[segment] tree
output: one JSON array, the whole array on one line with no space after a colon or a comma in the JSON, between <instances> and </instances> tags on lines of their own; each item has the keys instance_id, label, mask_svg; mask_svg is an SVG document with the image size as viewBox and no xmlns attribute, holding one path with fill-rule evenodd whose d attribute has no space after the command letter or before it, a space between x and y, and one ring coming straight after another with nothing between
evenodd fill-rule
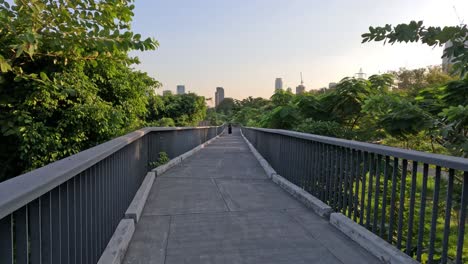
<instances>
[{"instance_id":1,"label":"tree","mask_svg":"<svg viewBox=\"0 0 468 264\"><path fill-rule=\"evenodd\" d=\"M366 80L362 79L352 78L345 78L337 84L335 91L332 92L333 96L329 103L331 103L333 112L336 117L338 122L346 125L352 130L355 126L361 117L361 108L367 96L371 93L370 86L370 82Z\"/></svg>"},{"instance_id":2,"label":"tree","mask_svg":"<svg viewBox=\"0 0 468 264\"><path fill-rule=\"evenodd\" d=\"M442 118L444 125L441 130L442 140L443 145L451 150L453 154L464 157L468 157L468 106L461 106L452 106L443 110L444 111L438 115Z\"/></svg>"},{"instance_id":3,"label":"tree","mask_svg":"<svg viewBox=\"0 0 468 264\"><path fill-rule=\"evenodd\" d=\"M133 6L129 0L113 1L109 0L97 1L88 0L74 1L21 0L12 5L0 0L0 117L0 146L3 151L0 155L0 161L3 166L0 175L1 180L38 167L72 154L126 132L142 125L146 113L147 93L159 83L143 73L131 69L129 65L139 61L126 55L131 50L151 50L157 47L158 43L150 38L143 40L140 35L132 32L130 27Z\"/></svg>"},{"instance_id":4,"label":"tree","mask_svg":"<svg viewBox=\"0 0 468 264\"><path fill-rule=\"evenodd\" d=\"M391 88L394 82L394 76L391 74L383 74L381 75L372 75L368 78L370 83L370 87L374 92L387 93Z\"/></svg>"},{"instance_id":5,"label":"tree","mask_svg":"<svg viewBox=\"0 0 468 264\"><path fill-rule=\"evenodd\" d=\"M226 115L231 113L235 107L236 105L234 99L227 97L216 106L216 111L219 112L223 113Z\"/></svg>"},{"instance_id":6,"label":"tree","mask_svg":"<svg viewBox=\"0 0 468 264\"><path fill-rule=\"evenodd\" d=\"M205 119L206 113L206 109L205 98L192 93L186 93L188 94L174 95L171 94L163 96L154 95L158 98L152 100L156 103L150 106L150 112L155 114L151 116L151 119L147 119L147 122L154 123L163 118L170 118L174 121L176 126L196 126L201 121ZM152 110L151 107L157 107Z\"/></svg>"},{"instance_id":7,"label":"tree","mask_svg":"<svg viewBox=\"0 0 468 264\"><path fill-rule=\"evenodd\" d=\"M467 25L436 27L431 26L427 27L423 25L423 21L412 21L407 24L399 24L395 26L388 24L383 27L369 27L369 32L362 34L362 43L374 41L384 41L384 44L387 43L393 44L397 42L417 42L421 41L422 43L432 47L444 45L446 43L450 43L451 45L445 49L442 57L451 59L453 63L454 72L460 73L459 74L462 79L468 72L468 30Z\"/></svg>"},{"instance_id":8,"label":"tree","mask_svg":"<svg viewBox=\"0 0 468 264\"><path fill-rule=\"evenodd\" d=\"M294 94L289 90L283 91L285 90L278 89L280 90L276 90L274 94L272 95L270 99L274 106L283 106L289 104L292 100L294 96Z\"/></svg>"},{"instance_id":9,"label":"tree","mask_svg":"<svg viewBox=\"0 0 468 264\"><path fill-rule=\"evenodd\" d=\"M430 116L417 106L405 99L403 99L395 95L376 95L368 99L363 107L363 112L373 117L376 121L379 127L383 128L389 135L406 141L409 135L414 135L425 129L430 127L432 123Z\"/></svg>"}]
</instances>

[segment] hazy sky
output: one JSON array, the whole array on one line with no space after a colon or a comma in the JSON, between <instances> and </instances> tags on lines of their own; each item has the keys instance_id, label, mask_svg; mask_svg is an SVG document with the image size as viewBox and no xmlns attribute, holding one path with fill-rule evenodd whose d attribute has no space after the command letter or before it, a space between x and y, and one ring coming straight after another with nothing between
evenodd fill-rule
<instances>
[{"instance_id":1,"label":"hazy sky","mask_svg":"<svg viewBox=\"0 0 468 264\"><path fill-rule=\"evenodd\" d=\"M299 74L302 70L307 89L317 89L358 72L361 67L367 75L403 67L411 68L440 64L442 49L427 47L417 44L399 44L383 46L381 42L361 44L361 34L367 31L370 25L375 26L421 20L428 25L454 25L459 23L452 6L456 6L459 16L467 22L468 18L468 0L326 0L136 0L135 17L133 23L133 31L156 38L161 46L155 51L132 54L140 56L141 64L136 66L164 84L163 89L175 90L177 84L185 84L187 90L209 97L214 97L215 87L224 86L226 96L241 99L249 96L270 98L274 90L275 77L282 77L285 87L295 88L300 82Z\"/></svg>"}]
</instances>

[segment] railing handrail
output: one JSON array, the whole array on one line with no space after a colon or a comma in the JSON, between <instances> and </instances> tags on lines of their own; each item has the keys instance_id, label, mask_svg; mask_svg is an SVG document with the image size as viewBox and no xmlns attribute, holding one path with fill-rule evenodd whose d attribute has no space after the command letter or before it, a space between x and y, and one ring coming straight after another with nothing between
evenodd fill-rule
<instances>
[{"instance_id":1,"label":"railing handrail","mask_svg":"<svg viewBox=\"0 0 468 264\"><path fill-rule=\"evenodd\" d=\"M56 187L72 178L80 173L138 139L151 132L174 131L201 129L213 127L222 127L220 126L201 126L199 127L146 127L108 141L85 150L42 167L23 174L0 183L0 219L6 216Z\"/></svg>"},{"instance_id":2,"label":"railing handrail","mask_svg":"<svg viewBox=\"0 0 468 264\"><path fill-rule=\"evenodd\" d=\"M336 145L338 146L351 148L357 150L371 152L378 154L396 157L411 160L443 167L446 167L463 171L468 171L468 159L459 157L444 155L412 150L405 149L370 143L344 139L324 136L280 129L273 129L250 127L244 127L250 129L277 134L315 141L323 143Z\"/></svg>"}]
</instances>

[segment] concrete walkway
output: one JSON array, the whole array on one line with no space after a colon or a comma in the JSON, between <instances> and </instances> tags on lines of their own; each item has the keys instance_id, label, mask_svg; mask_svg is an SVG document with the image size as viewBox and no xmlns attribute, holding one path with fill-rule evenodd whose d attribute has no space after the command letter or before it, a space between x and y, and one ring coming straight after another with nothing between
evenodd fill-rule
<instances>
[{"instance_id":1,"label":"concrete walkway","mask_svg":"<svg viewBox=\"0 0 468 264\"><path fill-rule=\"evenodd\" d=\"M156 179L149 196L142 216L127 252L124 263L164 263L168 264L183 263L362 263L380 263L379 261L300 203L269 180L237 130L232 134L221 137L179 165L171 169Z\"/></svg>"}]
</instances>

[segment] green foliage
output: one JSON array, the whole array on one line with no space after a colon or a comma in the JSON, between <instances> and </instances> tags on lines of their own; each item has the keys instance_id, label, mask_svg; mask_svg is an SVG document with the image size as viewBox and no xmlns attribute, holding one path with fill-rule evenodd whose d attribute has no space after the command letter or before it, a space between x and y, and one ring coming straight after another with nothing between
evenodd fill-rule
<instances>
[{"instance_id":1,"label":"green foliage","mask_svg":"<svg viewBox=\"0 0 468 264\"><path fill-rule=\"evenodd\" d=\"M378 127L382 128L390 135L401 139L405 139L410 135L414 135L427 128L431 125L431 121L429 115L416 105L407 100L394 95L380 95L371 97L368 99L363 107L363 112L373 117L376 121Z\"/></svg>"},{"instance_id":2,"label":"green foliage","mask_svg":"<svg viewBox=\"0 0 468 264\"><path fill-rule=\"evenodd\" d=\"M302 132L320 135L327 136L350 139L353 137L351 132L346 128L340 124L334 121L318 121L311 119L313 118L308 118L299 124L295 129L296 130Z\"/></svg>"},{"instance_id":3,"label":"green foliage","mask_svg":"<svg viewBox=\"0 0 468 264\"><path fill-rule=\"evenodd\" d=\"M222 113L226 115L231 114L231 113L235 107L235 103L234 99L230 98L224 98L224 100L220 102L218 106L216 106L216 110L218 113Z\"/></svg>"},{"instance_id":4,"label":"green foliage","mask_svg":"<svg viewBox=\"0 0 468 264\"><path fill-rule=\"evenodd\" d=\"M164 117L156 121L147 123L148 126L161 127L174 127L176 126L174 120L172 118Z\"/></svg>"},{"instance_id":5,"label":"green foliage","mask_svg":"<svg viewBox=\"0 0 468 264\"><path fill-rule=\"evenodd\" d=\"M243 107L233 115L232 122L236 123L245 124L249 124L251 125L256 123L256 121L257 117L262 115L262 110L259 108L255 108L247 106Z\"/></svg>"},{"instance_id":6,"label":"green foliage","mask_svg":"<svg viewBox=\"0 0 468 264\"><path fill-rule=\"evenodd\" d=\"M150 124L164 124L164 126L197 126L199 122L205 119L206 113L206 109L205 98L192 93L186 93L188 94L174 95L167 95L163 96L155 95L154 94L150 96L148 109L149 113L146 118L146 121Z\"/></svg>"},{"instance_id":7,"label":"green foliage","mask_svg":"<svg viewBox=\"0 0 468 264\"><path fill-rule=\"evenodd\" d=\"M441 117L444 124L441 130L441 134L443 141L443 145L452 150L452 152L465 157L468 157L468 105L464 106L460 105L456 107L452 106L443 110L439 115Z\"/></svg>"},{"instance_id":8,"label":"green foliage","mask_svg":"<svg viewBox=\"0 0 468 264\"><path fill-rule=\"evenodd\" d=\"M400 24L393 26L388 24L383 27L369 27L369 32L362 34L362 43L374 41L383 41L392 44L399 42L421 42L429 46L441 46L450 41L451 46L446 48L444 51L443 57L452 59L454 66L454 70L459 73L462 78L468 73L468 46L465 44L468 43L468 30L467 25L436 27L431 26L427 27L423 25L423 21L412 21L407 24Z\"/></svg>"},{"instance_id":9,"label":"green foliage","mask_svg":"<svg viewBox=\"0 0 468 264\"><path fill-rule=\"evenodd\" d=\"M468 105L468 77L467 79L455 81L448 83L446 86L444 95L442 97L443 102L448 106Z\"/></svg>"},{"instance_id":10,"label":"green foliage","mask_svg":"<svg viewBox=\"0 0 468 264\"><path fill-rule=\"evenodd\" d=\"M291 129L295 127L299 122L299 117L297 114L297 107L294 105L287 105L283 106L278 106L270 112L266 113L263 117L259 122L262 127L272 128L285 129Z\"/></svg>"},{"instance_id":11,"label":"green foliage","mask_svg":"<svg viewBox=\"0 0 468 264\"><path fill-rule=\"evenodd\" d=\"M369 78L370 86L371 90L375 92L386 93L390 90L394 82L394 75L392 74L383 74L381 75L371 75Z\"/></svg>"},{"instance_id":12,"label":"green foliage","mask_svg":"<svg viewBox=\"0 0 468 264\"><path fill-rule=\"evenodd\" d=\"M294 96L294 95L291 91L287 90L276 90L272 97L271 98L271 102L276 106L284 106L290 103L292 100Z\"/></svg>"},{"instance_id":13,"label":"green foliage","mask_svg":"<svg viewBox=\"0 0 468 264\"><path fill-rule=\"evenodd\" d=\"M218 113L215 108L209 108L208 110L207 108L205 120L209 122L210 125L214 125L217 126L221 125L225 122L227 121L227 117L222 113Z\"/></svg>"},{"instance_id":14,"label":"green foliage","mask_svg":"<svg viewBox=\"0 0 468 264\"><path fill-rule=\"evenodd\" d=\"M16 1L11 5L4 1L0 2L0 92L0 148L5 151L0 152L0 162L3 166L0 172L0 180L4 179L41 166L80 151L144 125L144 118L147 113L148 93L159 84L144 73L133 70L128 66L139 60L128 57L127 52L131 50L151 50L156 48L158 43L150 38L143 40L139 34L134 34L130 28L133 6L130 1L59 1L34 0L32 1Z\"/></svg>"},{"instance_id":15,"label":"green foliage","mask_svg":"<svg viewBox=\"0 0 468 264\"><path fill-rule=\"evenodd\" d=\"M149 162L149 166L151 170L152 169L158 167L167 163L171 160L166 152L159 152L158 155L158 159L157 161Z\"/></svg>"}]
</instances>

